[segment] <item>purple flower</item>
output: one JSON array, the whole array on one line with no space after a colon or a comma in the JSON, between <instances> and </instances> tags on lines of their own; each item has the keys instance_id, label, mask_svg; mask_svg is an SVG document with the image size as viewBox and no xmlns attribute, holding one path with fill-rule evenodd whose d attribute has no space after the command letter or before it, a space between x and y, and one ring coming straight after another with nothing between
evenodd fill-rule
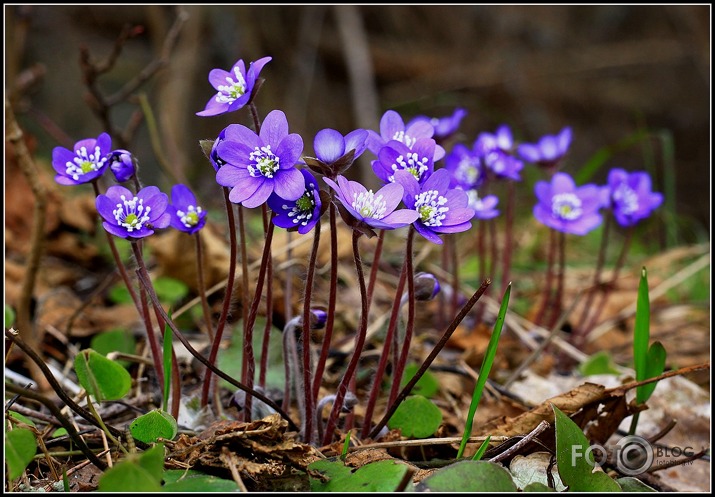
<instances>
[{"instance_id":1,"label":"purple flower","mask_svg":"<svg viewBox=\"0 0 715 497\"><path fill-rule=\"evenodd\" d=\"M98 178L102 175L109 164L108 155L111 151L111 137L106 133L102 133L96 139L90 138L78 141L74 146L74 151L61 147L54 147L52 155L52 165L56 172L55 180L58 184L70 186L88 183Z\"/></svg>"},{"instance_id":2,"label":"purple flower","mask_svg":"<svg viewBox=\"0 0 715 497\"><path fill-rule=\"evenodd\" d=\"M205 224L207 214L197 203L196 197L188 187L182 184L173 185L171 192L171 201L166 210L171 216L170 222L171 226L178 230L191 234L197 233Z\"/></svg>"},{"instance_id":3,"label":"purple flower","mask_svg":"<svg viewBox=\"0 0 715 497\"><path fill-rule=\"evenodd\" d=\"M403 209L395 210L402 200L404 189L399 183L388 183L374 193L358 182L350 181L343 176L337 176L337 183L328 178L324 177L324 181L336 192L337 198L349 215L355 220L372 228L390 230L406 226L414 222L419 215L415 210Z\"/></svg>"},{"instance_id":4,"label":"purple flower","mask_svg":"<svg viewBox=\"0 0 715 497\"><path fill-rule=\"evenodd\" d=\"M470 220L474 217L474 212L468 205L468 195L464 190L456 188L449 189L451 174L445 169L439 169L426 180L421 186L414 177L405 171L396 171L395 176L395 182L404 186L403 201L408 208L417 211L419 216L414 223L415 230L428 240L437 244L443 244L438 234L460 232L468 230L471 226Z\"/></svg>"},{"instance_id":5,"label":"purple flower","mask_svg":"<svg viewBox=\"0 0 715 497\"><path fill-rule=\"evenodd\" d=\"M154 234L154 229L165 228L170 224L170 214L166 211L168 203L168 196L160 191L157 186L149 186L142 189L135 195L127 189L119 185L115 185L108 188L106 194L100 194L96 199L96 207L103 220L103 225L106 231L118 237L138 239Z\"/></svg>"},{"instance_id":6,"label":"purple flower","mask_svg":"<svg viewBox=\"0 0 715 497\"><path fill-rule=\"evenodd\" d=\"M265 57L250 63L248 70L246 72L244 61L241 59L236 62L229 72L218 68L210 70L208 79L212 86L217 90L217 94L208 101L204 110L195 114L199 116L213 116L238 110L250 102L260 73L265 64L270 61L273 57Z\"/></svg>"},{"instance_id":7,"label":"purple flower","mask_svg":"<svg viewBox=\"0 0 715 497\"><path fill-rule=\"evenodd\" d=\"M380 149L392 140L396 140L405 144L408 148L412 148L415 143L421 138L432 138L435 132L434 127L431 123L425 120L418 120L406 126L402 118L396 111L388 110L383 115L380 122L380 134L368 129L367 147L375 156L379 155ZM444 148L440 145L436 145L432 159L435 162L443 158L445 154Z\"/></svg>"},{"instance_id":8,"label":"purple flower","mask_svg":"<svg viewBox=\"0 0 715 497\"><path fill-rule=\"evenodd\" d=\"M527 162L529 162L545 168L554 169L567 152L572 140L572 131L570 127L564 127L558 135L544 135L536 144L526 143L522 143L517 147L517 151L520 157Z\"/></svg>"},{"instance_id":9,"label":"purple flower","mask_svg":"<svg viewBox=\"0 0 715 497\"><path fill-rule=\"evenodd\" d=\"M663 194L651 191L651 179L647 172L637 172L629 173L622 169L615 168L609 172L608 179L609 204L618 223L623 226L632 226L640 220L648 217L654 209L660 206L663 200Z\"/></svg>"},{"instance_id":10,"label":"purple flower","mask_svg":"<svg viewBox=\"0 0 715 497\"><path fill-rule=\"evenodd\" d=\"M428 301L433 299L440 291L440 285L438 280L432 273L422 272L418 272L414 277L415 300L420 301Z\"/></svg>"},{"instance_id":11,"label":"purple flower","mask_svg":"<svg viewBox=\"0 0 715 497\"><path fill-rule=\"evenodd\" d=\"M421 185L434 171L433 159L436 142L431 138L420 138L410 148L398 140L391 140L380 149L377 160L372 161L371 165L376 175L385 183L394 182L394 173L399 170L405 170L414 176Z\"/></svg>"},{"instance_id":12,"label":"purple flower","mask_svg":"<svg viewBox=\"0 0 715 497\"><path fill-rule=\"evenodd\" d=\"M465 190L469 190L475 188L479 188L484 182L486 178L486 168L480 156L475 152L462 144L455 144L451 152L446 155L445 160L445 168L452 174L451 187L460 187Z\"/></svg>"},{"instance_id":13,"label":"purple flower","mask_svg":"<svg viewBox=\"0 0 715 497\"><path fill-rule=\"evenodd\" d=\"M533 209L534 217L543 224L558 231L580 235L584 235L598 226L602 221L602 217L598 210L604 205L604 195L605 189L591 184L577 187L571 176L562 172L558 172L553 175L550 183L546 181L538 181L535 186L535 192L538 202Z\"/></svg>"},{"instance_id":14,"label":"purple flower","mask_svg":"<svg viewBox=\"0 0 715 497\"><path fill-rule=\"evenodd\" d=\"M290 231L296 230L301 234L308 233L315 225L320 217L322 209L322 202L320 196L320 191L315 178L307 169L300 170L304 179L304 192L302 196L294 201L289 201L282 198L274 193L268 198L268 205L271 209L277 215L273 217L273 223L277 226L284 228Z\"/></svg>"},{"instance_id":15,"label":"purple flower","mask_svg":"<svg viewBox=\"0 0 715 497\"><path fill-rule=\"evenodd\" d=\"M422 115L414 117L406 126L408 128L416 122L420 120L429 122L434 128L434 137L436 141L441 141L445 140L454 134L458 129L461 123L462 119L466 116L467 112L465 108L456 108L452 114L452 115L440 118L434 117L432 118Z\"/></svg>"},{"instance_id":16,"label":"purple flower","mask_svg":"<svg viewBox=\"0 0 715 497\"><path fill-rule=\"evenodd\" d=\"M209 155L209 159L213 167L217 172L226 163L218 154L217 150L220 143L225 140L227 128L224 128L219 134L217 138L213 143ZM228 127L233 126L232 124Z\"/></svg>"},{"instance_id":17,"label":"purple flower","mask_svg":"<svg viewBox=\"0 0 715 497\"><path fill-rule=\"evenodd\" d=\"M511 131L507 125L501 125L497 129L495 134L485 132L480 134L475 141L473 148L477 155L481 157L485 165L495 173L497 177L510 179L518 181L521 180L519 173L523 167L523 163L512 155L512 151L514 147L514 143Z\"/></svg>"},{"instance_id":18,"label":"purple flower","mask_svg":"<svg viewBox=\"0 0 715 497\"><path fill-rule=\"evenodd\" d=\"M304 193L305 188L304 178L296 167L303 149L302 137L295 133L289 134L286 115L281 110L273 110L266 117L258 135L246 126L235 124L230 125L226 128L225 138L217 145L216 154L226 163L216 172L216 180L220 185L233 188L228 197L232 203L239 203L248 208L254 208L264 203L273 192L285 200L298 200Z\"/></svg>"},{"instance_id":19,"label":"purple flower","mask_svg":"<svg viewBox=\"0 0 715 497\"><path fill-rule=\"evenodd\" d=\"M344 136L334 129L327 128L318 132L315 137L313 146L316 157L305 157L304 159L307 165L320 174L333 178L347 170L353 163L366 149L367 130L359 129L353 131Z\"/></svg>"},{"instance_id":20,"label":"purple flower","mask_svg":"<svg viewBox=\"0 0 715 497\"><path fill-rule=\"evenodd\" d=\"M111 152L108 157L109 167L118 183L124 182L129 180L135 175L136 171L135 159L129 151L121 149L118 149Z\"/></svg>"},{"instance_id":21,"label":"purple flower","mask_svg":"<svg viewBox=\"0 0 715 497\"><path fill-rule=\"evenodd\" d=\"M469 207L474 210L474 217L481 220L491 219L499 215L499 210L495 209L498 202L498 197L495 195L488 195L482 198L479 197L477 189L469 189L467 192L469 200Z\"/></svg>"}]
</instances>

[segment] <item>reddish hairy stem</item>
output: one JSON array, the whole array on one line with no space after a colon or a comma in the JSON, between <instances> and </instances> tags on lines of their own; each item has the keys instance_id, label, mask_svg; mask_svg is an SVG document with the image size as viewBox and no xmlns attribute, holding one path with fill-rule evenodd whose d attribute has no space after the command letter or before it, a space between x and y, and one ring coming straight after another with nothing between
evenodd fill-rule
<instances>
[{"instance_id":1,"label":"reddish hairy stem","mask_svg":"<svg viewBox=\"0 0 715 497\"><path fill-rule=\"evenodd\" d=\"M202 243L200 231L196 231L195 236L197 263L197 280L198 288L208 336L210 341L213 342L214 338L213 325L211 315L211 313L206 296L205 287L203 265L203 256Z\"/></svg>"}]
</instances>

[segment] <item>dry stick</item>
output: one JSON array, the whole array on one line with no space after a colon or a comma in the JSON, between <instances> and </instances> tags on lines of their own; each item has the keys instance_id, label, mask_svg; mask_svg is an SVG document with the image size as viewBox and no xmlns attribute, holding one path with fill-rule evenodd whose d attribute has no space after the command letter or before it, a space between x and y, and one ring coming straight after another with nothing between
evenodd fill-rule
<instances>
[{"instance_id":1,"label":"dry stick","mask_svg":"<svg viewBox=\"0 0 715 497\"><path fill-rule=\"evenodd\" d=\"M386 448L409 447L418 447L436 445L441 445L460 444L462 437L444 437L442 438L421 439L413 440L401 440L386 442L376 442L348 448L348 452L354 452L362 450ZM489 437L485 436L472 436L467 439L467 443L478 443L483 442ZM491 436L490 440L493 442L504 442L510 438L506 436Z\"/></svg>"},{"instance_id":2,"label":"dry stick","mask_svg":"<svg viewBox=\"0 0 715 497\"><path fill-rule=\"evenodd\" d=\"M223 303L222 311L217 324L216 333L214 337L208 360L212 365L215 364L218 351L228 317L233 289L236 269L236 244L235 221L233 206L229 198L230 189L223 187L224 198L227 212L228 227L230 242L230 248L229 271ZM210 369L205 372L201 401L201 407L207 406L212 381L211 371Z\"/></svg>"},{"instance_id":3,"label":"dry stick","mask_svg":"<svg viewBox=\"0 0 715 497\"><path fill-rule=\"evenodd\" d=\"M393 303L392 310L382 350L368 400L364 417L362 433L362 439L366 438L369 432L372 417L378 396L381 389L382 380L387 363L391 346L397 325L401 303L401 299L405 283L406 275L406 260L403 264ZM392 364L396 364L395 360Z\"/></svg>"},{"instance_id":4,"label":"dry stick","mask_svg":"<svg viewBox=\"0 0 715 497\"><path fill-rule=\"evenodd\" d=\"M71 409L94 426L101 428L97 421L92 414L74 401L65 391L56 379L45 363L29 345L18 336L14 329L5 330L5 337L17 346L35 362L42 372L51 387L67 407ZM107 425L107 427L114 436L122 436L122 431ZM12 383L6 383L8 389Z\"/></svg>"},{"instance_id":5,"label":"dry stick","mask_svg":"<svg viewBox=\"0 0 715 497\"><path fill-rule=\"evenodd\" d=\"M361 260L359 252L359 239L361 235L360 231L354 230L352 239L353 253L355 265L361 298L361 313L359 327L356 334L354 350L350 361L343 377L337 389L336 396L327 423L323 440L323 445L329 444L333 437L337 421L338 416L342 409L343 405L343 401L347 392L348 386L357 367L365 341L368 322L368 316L367 293Z\"/></svg>"},{"instance_id":6,"label":"dry stick","mask_svg":"<svg viewBox=\"0 0 715 497\"><path fill-rule=\"evenodd\" d=\"M389 403L392 404L395 400L402 378L403 373L409 356L411 341L414 329L415 311L414 282L413 259L413 244L415 229L411 224L408 231L406 246L405 260L406 272L406 279L408 292L408 316L403 343L398 362L393 367L392 383L389 398Z\"/></svg>"},{"instance_id":7,"label":"dry stick","mask_svg":"<svg viewBox=\"0 0 715 497\"><path fill-rule=\"evenodd\" d=\"M327 317L324 337L316 367L315 375L313 379L313 398L317 400L331 341L334 323L337 287L338 258L336 214L336 209L332 199L332 191L330 197L329 210L330 232L330 244L331 256L330 271L329 296L327 310Z\"/></svg>"},{"instance_id":8,"label":"dry stick","mask_svg":"<svg viewBox=\"0 0 715 497\"><path fill-rule=\"evenodd\" d=\"M67 431L73 442L76 443L80 451L98 468L103 471L107 468L107 464L97 457L86 444L72 424L62 413L52 400L34 391L17 386L11 383L6 383L5 387L10 392L18 394L26 398L39 402L49 409L50 411Z\"/></svg>"},{"instance_id":9,"label":"dry stick","mask_svg":"<svg viewBox=\"0 0 715 497\"><path fill-rule=\"evenodd\" d=\"M465 304L447 328L434 348L415 374L398 395L395 401L390 406L381 420L372 430L369 435L370 438L374 438L386 424L402 401L403 401L412 389L429 367L439 353L444 347L458 326L474 305L484 293L491 283L491 279L485 279L469 300Z\"/></svg>"},{"instance_id":10,"label":"dry stick","mask_svg":"<svg viewBox=\"0 0 715 497\"><path fill-rule=\"evenodd\" d=\"M197 266L197 282L199 289L199 293L201 300L202 309L209 339L209 340L213 342L214 338L213 326L211 314L206 295L205 288L203 265L203 254L200 230L194 234L196 244Z\"/></svg>"},{"instance_id":11,"label":"dry stick","mask_svg":"<svg viewBox=\"0 0 715 497\"><path fill-rule=\"evenodd\" d=\"M262 401L271 407L287 421L291 430L298 431L298 427L292 420L288 414L270 398L248 386L236 380L221 370L195 350L190 343L164 310L151 286L151 282L145 279L144 274L138 273L141 284L146 288L154 306L172 330L174 334L182 343L188 351L214 374L225 380L238 388Z\"/></svg>"},{"instance_id":12,"label":"dry stick","mask_svg":"<svg viewBox=\"0 0 715 497\"><path fill-rule=\"evenodd\" d=\"M540 434L549 427L549 423L545 420L542 420L533 430L512 446L503 452L490 459L489 462L498 462L503 460L516 453Z\"/></svg>"},{"instance_id":13,"label":"dry stick","mask_svg":"<svg viewBox=\"0 0 715 497\"><path fill-rule=\"evenodd\" d=\"M253 387L255 371L255 361L252 344L253 336L253 328L256 320L264 283L266 279L266 273L268 265L268 260L270 256L274 227L273 221L268 223L264 244L264 248L257 282L253 300L248 316L248 321L246 325L246 334L244 338L244 363L247 363L246 369L245 384L251 388ZM246 395L244 416L246 421L250 421L252 400L251 395ZM271 217L276 216L273 212Z\"/></svg>"},{"instance_id":14,"label":"dry stick","mask_svg":"<svg viewBox=\"0 0 715 497\"><path fill-rule=\"evenodd\" d=\"M34 162L31 157L24 140L24 135L15 118L11 105L6 94L5 101L6 139L13 145L18 164L31 187L35 200L33 211L33 220L31 232L30 253L26 263L27 267L23 279L19 297L17 302L16 317L19 329L27 333L28 341L33 347L39 349L42 339L31 319L31 301L44 247L44 238L47 203L46 191L39 178ZM35 382L39 385L41 390L47 390L47 384L42 381L43 377L33 363L29 361L28 366Z\"/></svg>"},{"instance_id":15,"label":"dry stick","mask_svg":"<svg viewBox=\"0 0 715 497\"><path fill-rule=\"evenodd\" d=\"M310 334L311 328L311 304L316 262L320 239L320 219L318 219L314 231L314 236L312 248L307 268L307 272L304 295L303 316L302 331L302 354L303 368L302 366L305 411L303 414L305 420L303 424L305 428L304 435L304 442L309 445L312 440L314 409L316 399L312 394L311 361L311 338Z\"/></svg>"}]
</instances>

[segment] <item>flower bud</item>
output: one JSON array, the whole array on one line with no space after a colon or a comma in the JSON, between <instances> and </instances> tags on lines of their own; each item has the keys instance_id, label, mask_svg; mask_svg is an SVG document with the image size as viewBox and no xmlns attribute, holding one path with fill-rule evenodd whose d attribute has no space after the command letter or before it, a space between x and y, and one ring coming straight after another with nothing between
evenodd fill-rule
<instances>
[{"instance_id":1,"label":"flower bud","mask_svg":"<svg viewBox=\"0 0 715 497\"><path fill-rule=\"evenodd\" d=\"M310 320L311 318L311 329L316 330L325 327L327 319L327 313L323 310L315 308L310 311L311 315Z\"/></svg>"},{"instance_id":2,"label":"flower bud","mask_svg":"<svg viewBox=\"0 0 715 497\"><path fill-rule=\"evenodd\" d=\"M135 175L136 171L135 161L133 156L128 150L118 149L111 152L108 158L109 166L117 181L121 183L129 180Z\"/></svg>"},{"instance_id":3,"label":"flower bud","mask_svg":"<svg viewBox=\"0 0 715 497\"><path fill-rule=\"evenodd\" d=\"M423 272L419 272L414 276L415 299L418 301L428 301L434 298L440 292L440 285L434 274Z\"/></svg>"}]
</instances>

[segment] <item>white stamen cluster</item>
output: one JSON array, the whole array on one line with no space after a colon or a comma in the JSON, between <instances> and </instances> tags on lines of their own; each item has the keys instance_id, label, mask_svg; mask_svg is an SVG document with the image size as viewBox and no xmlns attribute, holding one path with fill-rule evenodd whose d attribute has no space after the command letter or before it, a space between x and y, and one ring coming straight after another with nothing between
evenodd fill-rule
<instances>
[{"instance_id":1,"label":"white stamen cluster","mask_svg":"<svg viewBox=\"0 0 715 497\"><path fill-rule=\"evenodd\" d=\"M194 227L198 224L200 219L200 215L203 211L201 207L197 206L190 205L187 207L187 211L178 210L176 211L177 215L182 223L188 228Z\"/></svg>"},{"instance_id":2,"label":"white stamen cluster","mask_svg":"<svg viewBox=\"0 0 715 497\"><path fill-rule=\"evenodd\" d=\"M579 218L582 214L582 202L580 198L573 193L560 193L552 196L552 212L555 217L568 221L572 221Z\"/></svg>"},{"instance_id":3,"label":"white stamen cluster","mask_svg":"<svg viewBox=\"0 0 715 497\"><path fill-rule=\"evenodd\" d=\"M246 83L238 67L234 68L235 80L229 76L226 77L227 85L219 85L217 94L215 98L218 103L231 103L233 102L244 94L246 90Z\"/></svg>"},{"instance_id":4,"label":"white stamen cluster","mask_svg":"<svg viewBox=\"0 0 715 497\"><path fill-rule=\"evenodd\" d=\"M150 219L149 213L152 207L143 205L143 200L137 197L127 200L123 194L121 197L122 202L117 204L117 208L113 212L115 218L119 226L124 227L129 232L136 230L140 230Z\"/></svg>"},{"instance_id":5,"label":"white stamen cluster","mask_svg":"<svg viewBox=\"0 0 715 497\"><path fill-rule=\"evenodd\" d=\"M625 183L621 183L615 190L613 193L613 200L619 204L619 208L621 212L627 215L632 214L637 211L639 207L638 196L636 192L629 186Z\"/></svg>"},{"instance_id":6,"label":"white stamen cluster","mask_svg":"<svg viewBox=\"0 0 715 497\"><path fill-rule=\"evenodd\" d=\"M382 195L377 196L370 190L358 194L357 192L353 193L353 201L351 205L363 218L382 219L386 214L386 201L384 200Z\"/></svg>"},{"instance_id":7,"label":"white stamen cluster","mask_svg":"<svg viewBox=\"0 0 715 497\"><path fill-rule=\"evenodd\" d=\"M438 190L429 190L418 194L415 198L415 208L420 215L421 222L427 226L440 226L450 208L446 206L447 198L439 194Z\"/></svg>"},{"instance_id":8,"label":"white stamen cluster","mask_svg":"<svg viewBox=\"0 0 715 497\"><path fill-rule=\"evenodd\" d=\"M73 160L66 163L66 174L72 177L76 182L80 176L99 169L102 167L107 160L107 157L103 157L99 146L95 146L94 153L89 153L85 146L76 151L76 155Z\"/></svg>"},{"instance_id":9,"label":"white stamen cluster","mask_svg":"<svg viewBox=\"0 0 715 497\"><path fill-rule=\"evenodd\" d=\"M468 157L464 157L459 162L455 171L454 175L458 182L465 185L474 185L478 180L480 173L479 165L477 160L474 160Z\"/></svg>"},{"instance_id":10,"label":"white stamen cluster","mask_svg":"<svg viewBox=\"0 0 715 497\"><path fill-rule=\"evenodd\" d=\"M284 204L282 206L283 210L289 211L287 215L291 218L293 224L305 226L311 221L315 207L315 201L313 192L315 189L315 185L310 183L304 194L296 201L295 205L291 206Z\"/></svg>"},{"instance_id":11,"label":"white stamen cluster","mask_svg":"<svg viewBox=\"0 0 715 497\"><path fill-rule=\"evenodd\" d=\"M401 155L396 158L395 162L391 166L392 171L405 170L410 173L419 181L421 180L424 173L429 169L427 164L429 159L426 157L420 158L417 153L411 152L405 157ZM390 182L394 182L394 174L388 177Z\"/></svg>"},{"instance_id":12,"label":"white stamen cluster","mask_svg":"<svg viewBox=\"0 0 715 497\"><path fill-rule=\"evenodd\" d=\"M412 137L408 135L403 131L398 131L393 135L392 139L399 141L403 143L410 148L416 143L417 139Z\"/></svg>"},{"instance_id":13,"label":"white stamen cluster","mask_svg":"<svg viewBox=\"0 0 715 497\"><path fill-rule=\"evenodd\" d=\"M247 168L252 177L257 177L262 176L268 178L273 178L274 174L279 168L279 157L272 152L270 144L263 147L256 147L254 151L249 154L249 160L254 164L249 164Z\"/></svg>"}]
</instances>

